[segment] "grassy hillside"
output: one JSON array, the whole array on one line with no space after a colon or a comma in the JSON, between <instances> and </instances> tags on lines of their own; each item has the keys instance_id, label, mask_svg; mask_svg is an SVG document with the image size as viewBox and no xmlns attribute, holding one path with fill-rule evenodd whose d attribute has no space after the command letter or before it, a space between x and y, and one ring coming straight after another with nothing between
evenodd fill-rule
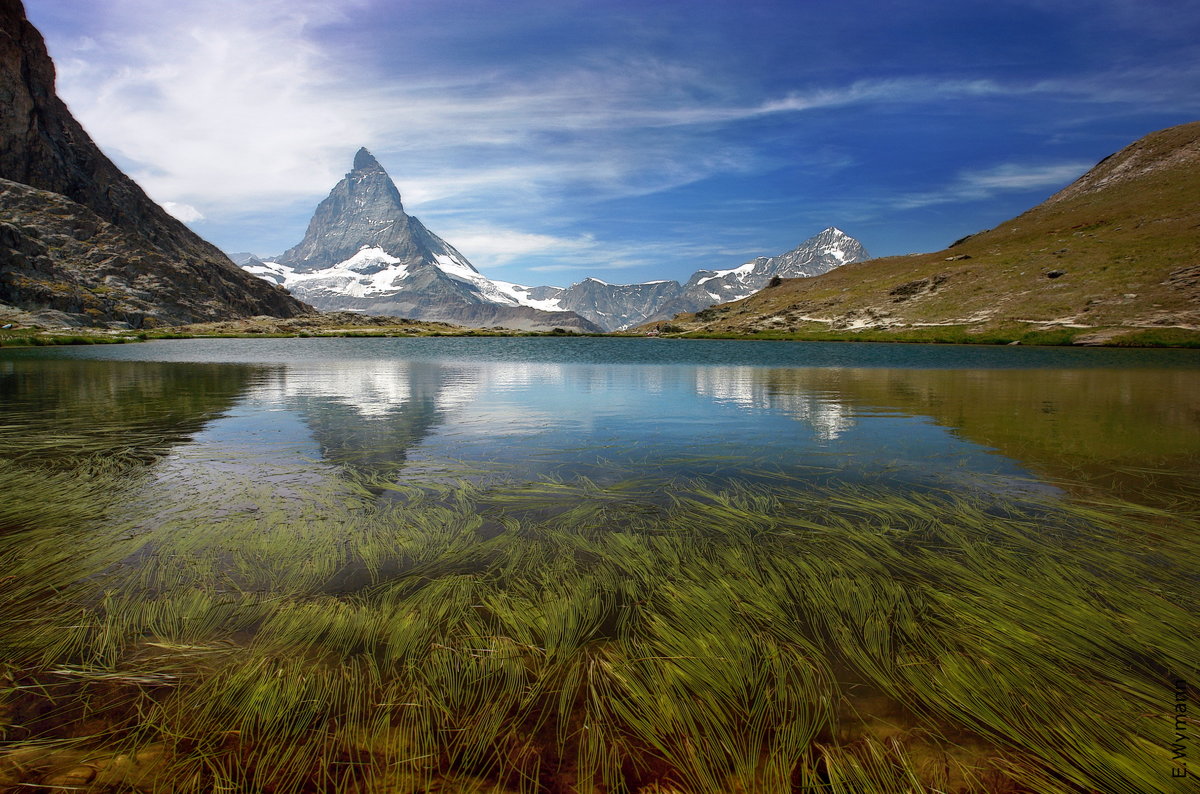
<instances>
[{"instance_id":1,"label":"grassy hillside","mask_svg":"<svg viewBox=\"0 0 1200 794\"><path fill-rule=\"evenodd\" d=\"M1140 333L1143 342L1181 343L1200 338L1200 152L1200 121L1153 133L1109 157L1072 184L1037 207L995 228L974 235L935 253L883 258L847 265L819 277L788 280L744 300L677 317L666 330L720 335L815 336L928 339L932 341L1004 341L1035 333L1025 341L1058 342L1105 342Z\"/></svg>"}]
</instances>

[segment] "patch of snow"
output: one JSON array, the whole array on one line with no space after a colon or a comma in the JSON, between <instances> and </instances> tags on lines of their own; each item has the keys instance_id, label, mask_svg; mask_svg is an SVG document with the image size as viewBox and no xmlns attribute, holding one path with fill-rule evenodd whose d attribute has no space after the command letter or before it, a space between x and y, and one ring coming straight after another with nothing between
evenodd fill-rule
<instances>
[{"instance_id":1,"label":"patch of snow","mask_svg":"<svg viewBox=\"0 0 1200 794\"><path fill-rule=\"evenodd\" d=\"M564 311L558 298L538 300L531 298L528 294L531 288L526 286L495 280L490 281L495 287L521 305L545 311Z\"/></svg>"},{"instance_id":2,"label":"patch of snow","mask_svg":"<svg viewBox=\"0 0 1200 794\"><path fill-rule=\"evenodd\" d=\"M363 246L356 254L332 267L358 271L364 270L379 264L394 264L400 262L399 258L387 254L382 248L376 247Z\"/></svg>"},{"instance_id":3,"label":"patch of snow","mask_svg":"<svg viewBox=\"0 0 1200 794\"><path fill-rule=\"evenodd\" d=\"M275 262L264 262L260 265L242 265L242 269L251 274L269 282L286 286L289 277L294 276L294 271L288 266Z\"/></svg>"},{"instance_id":4,"label":"patch of snow","mask_svg":"<svg viewBox=\"0 0 1200 794\"><path fill-rule=\"evenodd\" d=\"M522 305L520 301L513 295L502 289L493 281L480 273L464 261L450 254L436 254L435 266L448 276L457 280L474 286L485 301L499 305L510 306Z\"/></svg>"},{"instance_id":5,"label":"patch of snow","mask_svg":"<svg viewBox=\"0 0 1200 794\"><path fill-rule=\"evenodd\" d=\"M435 263L437 267L448 275L458 278L465 281L471 282L482 276L472 266L454 256L447 254L435 254Z\"/></svg>"},{"instance_id":6,"label":"patch of snow","mask_svg":"<svg viewBox=\"0 0 1200 794\"><path fill-rule=\"evenodd\" d=\"M756 261L752 261L731 269L712 271L716 274L702 279L697 284L703 284L711 280L724 277L730 275L734 275L739 281L743 281L745 277L751 274L757 265Z\"/></svg>"},{"instance_id":7,"label":"patch of snow","mask_svg":"<svg viewBox=\"0 0 1200 794\"><path fill-rule=\"evenodd\" d=\"M351 257L327 268L308 273L296 273L288 269L283 285L290 290L311 291L321 290L356 298L392 294L397 291L396 283L409 275L409 268L396 257L389 255L379 247L364 247ZM376 272L370 273L362 272L377 267L381 268Z\"/></svg>"}]
</instances>

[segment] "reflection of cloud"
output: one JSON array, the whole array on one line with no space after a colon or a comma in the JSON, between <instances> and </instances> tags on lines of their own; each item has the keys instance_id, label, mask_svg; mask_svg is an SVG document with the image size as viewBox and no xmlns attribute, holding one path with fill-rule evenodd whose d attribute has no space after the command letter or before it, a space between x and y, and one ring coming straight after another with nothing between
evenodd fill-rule
<instances>
[{"instance_id":1,"label":"reflection of cloud","mask_svg":"<svg viewBox=\"0 0 1200 794\"><path fill-rule=\"evenodd\" d=\"M731 403L743 409L785 414L811 427L819 440L828 441L835 440L856 424L850 409L826 395L797 388L782 389L780 384L768 381L770 371L751 367L724 367L720 368L701 368L696 371L696 392L721 402Z\"/></svg>"},{"instance_id":2,"label":"reflection of cloud","mask_svg":"<svg viewBox=\"0 0 1200 794\"><path fill-rule=\"evenodd\" d=\"M289 367L276 378L253 389L252 396L262 401L286 404L299 397L318 397L330 399L352 408L363 417L381 417L402 406L411 399L412 393L410 363L402 361L343 361L333 367L307 368Z\"/></svg>"},{"instance_id":3,"label":"reflection of cloud","mask_svg":"<svg viewBox=\"0 0 1200 794\"><path fill-rule=\"evenodd\" d=\"M788 404L784 411L793 417L811 426L820 440L831 441L838 438L853 426L855 422L848 410L836 401L810 394L801 399L787 400ZM795 395L776 395L784 397L795 397Z\"/></svg>"},{"instance_id":4,"label":"reflection of cloud","mask_svg":"<svg viewBox=\"0 0 1200 794\"><path fill-rule=\"evenodd\" d=\"M324 361L316 367L291 366L255 387L251 393L253 398L266 403L291 404L298 398L322 398L345 406L364 419L386 418L415 400L426 401L442 413L468 409L482 411L476 404L481 394L520 390L539 385L558 385L564 382L563 366L557 364L528 362L497 362L482 366L400 360L347 360L335 363Z\"/></svg>"},{"instance_id":5,"label":"reflection of cloud","mask_svg":"<svg viewBox=\"0 0 1200 794\"><path fill-rule=\"evenodd\" d=\"M808 426L819 441L835 440L856 424L851 411L825 393L778 381L771 371L752 367L698 367L690 371L658 367L622 368L619 374L607 367L569 365L541 362L491 362L484 364L399 360L347 360L313 365L294 365L276 372L251 389L251 398L271 408L299 411L321 444L323 457L332 460L369 459L382 465L383 457L398 462L436 426L451 436L531 436L553 427L590 425L597 410L606 413L628 410L627 400L637 401L680 388L747 412L784 414ZM598 403L591 395L609 395Z\"/></svg>"}]
</instances>

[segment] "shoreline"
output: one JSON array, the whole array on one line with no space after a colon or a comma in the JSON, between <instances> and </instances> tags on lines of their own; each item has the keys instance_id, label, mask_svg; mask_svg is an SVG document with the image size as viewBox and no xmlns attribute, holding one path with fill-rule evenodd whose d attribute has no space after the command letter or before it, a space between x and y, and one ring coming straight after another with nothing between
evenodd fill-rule
<instances>
[{"instance_id":1,"label":"shoreline","mask_svg":"<svg viewBox=\"0 0 1200 794\"><path fill-rule=\"evenodd\" d=\"M370 316L342 312L298 318L262 317L140 329L110 329L82 327L47 327L31 323L0 330L0 349L67 345L118 344L167 339L212 338L377 337L593 337L759 341L908 343L912 344L1065 347L1200 349L1200 329L1188 327L1102 326L1081 327L1056 324L940 325L888 328L759 330L746 332L693 329L667 322L654 331L629 330L600 333L563 329L468 328L447 323L378 315Z\"/></svg>"}]
</instances>

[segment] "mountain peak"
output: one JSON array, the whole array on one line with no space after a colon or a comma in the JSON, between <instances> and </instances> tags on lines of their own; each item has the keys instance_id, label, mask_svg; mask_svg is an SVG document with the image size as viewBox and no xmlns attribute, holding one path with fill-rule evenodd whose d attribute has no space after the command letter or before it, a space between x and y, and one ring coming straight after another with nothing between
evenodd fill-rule
<instances>
[{"instance_id":1,"label":"mountain peak","mask_svg":"<svg viewBox=\"0 0 1200 794\"><path fill-rule=\"evenodd\" d=\"M464 257L405 212L398 189L392 179L369 151L364 146L355 153L353 168L317 207L302 241L275 260L301 273L315 272L350 260L365 248L377 248L403 265L435 264L441 267L456 267L467 274L477 272Z\"/></svg>"},{"instance_id":2,"label":"mountain peak","mask_svg":"<svg viewBox=\"0 0 1200 794\"><path fill-rule=\"evenodd\" d=\"M376 159L367 148L363 147L357 151L354 158L353 165L353 171L369 170L374 169L383 170L381 166Z\"/></svg>"}]
</instances>

